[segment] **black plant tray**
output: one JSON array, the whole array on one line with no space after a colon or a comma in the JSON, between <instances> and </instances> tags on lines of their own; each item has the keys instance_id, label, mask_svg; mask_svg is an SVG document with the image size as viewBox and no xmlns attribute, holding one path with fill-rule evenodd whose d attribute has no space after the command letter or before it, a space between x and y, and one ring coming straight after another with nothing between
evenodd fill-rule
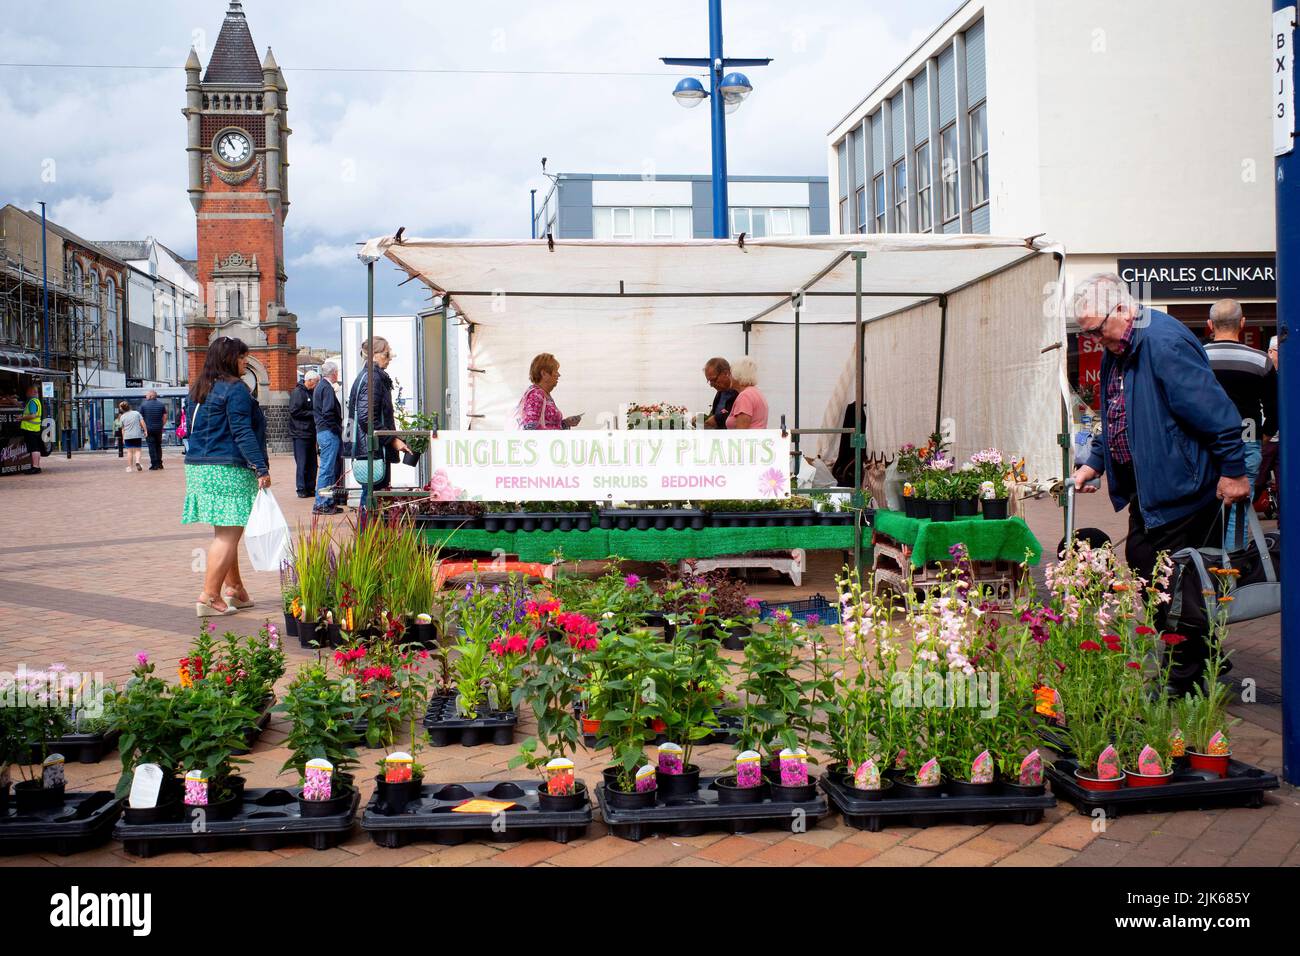
<instances>
[{"instance_id":1,"label":"black plant tray","mask_svg":"<svg viewBox=\"0 0 1300 956\"><path fill-rule=\"evenodd\" d=\"M818 524L819 514L811 509L787 510L744 512L725 512L717 511L709 513L710 525L717 527L784 527L809 526Z\"/></svg>"},{"instance_id":2,"label":"black plant tray","mask_svg":"<svg viewBox=\"0 0 1300 956\"><path fill-rule=\"evenodd\" d=\"M515 842L528 838L549 839L558 843L566 843L585 834L592 820L592 809L589 801L579 810L558 812L540 810L537 791L540 780L487 781L422 785L419 799L407 803L402 814L386 815L378 812L379 798L377 792L362 815L362 828L378 846L390 848L400 847L416 841L453 845L479 837L497 842ZM501 814L452 812L454 807L475 798L515 801L516 805Z\"/></svg>"},{"instance_id":3,"label":"black plant tray","mask_svg":"<svg viewBox=\"0 0 1300 956\"><path fill-rule=\"evenodd\" d=\"M820 785L849 826L877 833L889 825L922 828L935 825L955 824L976 826L999 823L1037 824L1043 819L1044 811L1057 805L1057 798L1045 792L1041 797L1007 793L977 797L948 795L926 798L910 798L890 793L877 800L867 800L841 781L837 774L825 773L820 777Z\"/></svg>"},{"instance_id":4,"label":"black plant tray","mask_svg":"<svg viewBox=\"0 0 1300 956\"><path fill-rule=\"evenodd\" d=\"M607 530L676 530L701 529L705 527L706 519L705 513L697 509L599 509L599 528Z\"/></svg>"},{"instance_id":5,"label":"black plant tray","mask_svg":"<svg viewBox=\"0 0 1300 956\"><path fill-rule=\"evenodd\" d=\"M436 695L430 698L429 707L423 722L432 746L440 747L458 744L469 747L484 744L507 746L512 744L518 715L513 711L498 712L492 715L471 720L456 716L456 697L452 695Z\"/></svg>"},{"instance_id":6,"label":"black plant tray","mask_svg":"<svg viewBox=\"0 0 1300 956\"><path fill-rule=\"evenodd\" d=\"M108 754L116 750L121 731L116 727L102 732L86 733L70 733L53 740L46 741L45 754L57 753L64 756L66 762L88 764L98 763ZM40 745L32 744L29 763L38 764L44 760Z\"/></svg>"},{"instance_id":7,"label":"black plant tray","mask_svg":"<svg viewBox=\"0 0 1300 956\"><path fill-rule=\"evenodd\" d=\"M803 802L777 802L767 796L756 804L719 804L717 790L713 788L716 776L700 776L700 790L692 796L667 802L657 797L654 807L640 810L617 809L608 806L603 782L596 791L603 818L612 835L636 842L656 832L680 836L698 835L709 830L724 829L736 834L771 828L791 828L797 820L802 826L811 827L830 813L826 798L822 796Z\"/></svg>"},{"instance_id":8,"label":"black plant tray","mask_svg":"<svg viewBox=\"0 0 1300 956\"><path fill-rule=\"evenodd\" d=\"M246 790L240 807L230 820L206 820L202 832L194 832L195 823L185 815L172 822L129 824L123 818L113 830L113 838L122 842L127 853L140 857L149 857L161 852L180 850L202 853L231 849L273 850L290 844L305 844L316 850L325 850L337 845L352 832L360 797L355 788L346 812L320 817L303 817L300 812L297 792L283 788L254 788Z\"/></svg>"},{"instance_id":9,"label":"black plant tray","mask_svg":"<svg viewBox=\"0 0 1300 956\"><path fill-rule=\"evenodd\" d=\"M1219 778L1210 772L1188 769L1177 769L1169 783L1158 787L1123 787L1117 791L1086 791L1072 777L1078 763L1071 759L1061 759L1047 766L1046 771L1054 794L1076 806L1081 814L1090 815L1100 807L1110 819L1125 813L1164 812L1183 810L1201 810L1225 807L1259 808L1263 805L1265 791L1279 788L1277 776L1255 767L1235 760L1229 760L1228 777Z\"/></svg>"},{"instance_id":10,"label":"black plant tray","mask_svg":"<svg viewBox=\"0 0 1300 956\"><path fill-rule=\"evenodd\" d=\"M258 716L253 725L249 727L245 733L246 748L231 751L232 755L237 756L245 755L251 752L253 746L262 733L269 724L276 701L274 694L267 696Z\"/></svg>"},{"instance_id":11,"label":"black plant tray","mask_svg":"<svg viewBox=\"0 0 1300 956\"><path fill-rule=\"evenodd\" d=\"M589 531L592 526L592 516L590 511L579 511L575 512L508 512L488 513L483 516L483 528L487 531L521 532L542 531Z\"/></svg>"},{"instance_id":12,"label":"black plant tray","mask_svg":"<svg viewBox=\"0 0 1300 956\"><path fill-rule=\"evenodd\" d=\"M458 515L418 514L415 517L415 525L429 528L454 530L461 529L475 529L483 527L483 516Z\"/></svg>"},{"instance_id":13,"label":"black plant tray","mask_svg":"<svg viewBox=\"0 0 1300 956\"><path fill-rule=\"evenodd\" d=\"M854 511L831 512L817 512L817 524L823 526L853 526L855 517Z\"/></svg>"},{"instance_id":14,"label":"black plant tray","mask_svg":"<svg viewBox=\"0 0 1300 956\"><path fill-rule=\"evenodd\" d=\"M50 852L66 855L85 851L105 843L121 810L122 802L108 791L66 793L63 804L21 814L17 813L16 798L11 795L9 805L0 810L0 853L9 854L36 852Z\"/></svg>"}]
</instances>

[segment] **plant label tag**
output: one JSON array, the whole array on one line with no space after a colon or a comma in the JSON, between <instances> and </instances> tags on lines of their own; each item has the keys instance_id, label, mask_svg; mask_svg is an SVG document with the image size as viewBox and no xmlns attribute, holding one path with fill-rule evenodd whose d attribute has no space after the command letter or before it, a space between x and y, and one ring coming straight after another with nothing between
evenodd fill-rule
<instances>
[{"instance_id":1,"label":"plant label tag","mask_svg":"<svg viewBox=\"0 0 1300 956\"><path fill-rule=\"evenodd\" d=\"M779 757L780 781L782 786L804 786L808 785L807 754L802 748L786 749L781 750Z\"/></svg>"},{"instance_id":2,"label":"plant label tag","mask_svg":"<svg viewBox=\"0 0 1300 956\"><path fill-rule=\"evenodd\" d=\"M920 768L916 774L916 783L920 786L937 786L941 781L941 773L937 758L929 758Z\"/></svg>"},{"instance_id":3,"label":"plant label tag","mask_svg":"<svg viewBox=\"0 0 1300 956\"><path fill-rule=\"evenodd\" d=\"M42 788L47 789L56 789L65 785L65 757L60 754L50 754L42 764Z\"/></svg>"},{"instance_id":4,"label":"plant label tag","mask_svg":"<svg viewBox=\"0 0 1300 956\"><path fill-rule=\"evenodd\" d=\"M552 796L566 796L574 794L576 789L573 760L562 757L557 757L549 760L544 769L547 786L547 793Z\"/></svg>"},{"instance_id":5,"label":"plant label tag","mask_svg":"<svg viewBox=\"0 0 1300 956\"><path fill-rule=\"evenodd\" d=\"M983 750L972 763L970 774L970 782L977 784L993 783L995 767L992 757L988 750Z\"/></svg>"},{"instance_id":6,"label":"plant label tag","mask_svg":"<svg viewBox=\"0 0 1300 956\"><path fill-rule=\"evenodd\" d=\"M304 800L311 801L326 801L331 799L333 765L327 760L323 758L316 758L307 762L305 766L304 783L302 794Z\"/></svg>"},{"instance_id":7,"label":"plant label tag","mask_svg":"<svg viewBox=\"0 0 1300 956\"><path fill-rule=\"evenodd\" d=\"M1181 729L1175 728L1170 735L1170 754L1171 758L1185 757L1186 752L1186 745L1184 735Z\"/></svg>"},{"instance_id":8,"label":"plant label tag","mask_svg":"<svg viewBox=\"0 0 1300 956\"><path fill-rule=\"evenodd\" d=\"M1030 786L1034 787L1043 785L1044 768L1042 757L1038 749L1034 749L1021 762L1019 774L1019 785L1024 786Z\"/></svg>"},{"instance_id":9,"label":"plant label tag","mask_svg":"<svg viewBox=\"0 0 1300 956\"><path fill-rule=\"evenodd\" d=\"M422 625L428 625L432 623L432 618L430 614L426 613L422 613L416 616L416 623Z\"/></svg>"},{"instance_id":10,"label":"plant label tag","mask_svg":"<svg viewBox=\"0 0 1300 956\"><path fill-rule=\"evenodd\" d=\"M658 754L658 770L667 775L680 775L684 772L683 749L679 744L672 742L666 742L659 747Z\"/></svg>"},{"instance_id":11,"label":"plant label tag","mask_svg":"<svg viewBox=\"0 0 1300 956\"><path fill-rule=\"evenodd\" d=\"M1159 776L1165 773L1159 754L1148 744L1142 750L1138 759L1138 773L1147 776Z\"/></svg>"},{"instance_id":12,"label":"plant label tag","mask_svg":"<svg viewBox=\"0 0 1300 956\"><path fill-rule=\"evenodd\" d=\"M853 776L854 788L860 790L881 790L881 774L873 759L869 758L857 767Z\"/></svg>"},{"instance_id":13,"label":"plant label tag","mask_svg":"<svg viewBox=\"0 0 1300 956\"><path fill-rule=\"evenodd\" d=\"M657 784L655 770L654 766L648 764L642 766L636 771L635 778L635 792L643 792L652 791L657 788Z\"/></svg>"},{"instance_id":14,"label":"plant label tag","mask_svg":"<svg viewBox=\"0 0 1300 956\"><path fill-rule=\"evenodd\" d=\"M1108 745L1101 753L1097 760L1097 778L1103 780L1119 779L1122 775L1118 753L1113 745Z\"/></svg>"},{"instance_id":15,"label":"plant label tag","mask_svg":"<svg viewBox=\"0 0 1300 956\"><path fill-rule=\"evenodd\" d=\"M898 770L905 769L908 751L904 748L899 750L895 758L894 767Z\"/></svg>"},{"instance_id":16,"label":"plant label tag","mask_svg":"<svg viewBox=\"0 0 1300 956\"><path fill-rule=\"evenodd\" d=\"M133 808L152 808L157 806L164 778L163 771L157 764L145 763L136 767L133 776L132 784L128 800L128 805Z\"/></svg>"},{"instance_id":17,"label":"plant label tag","mask_svg":"<svg viewBox=\"0 0 1300 956\"><path fill-rule=\"evenodd\" d=\"M209 802L209 792L208 781L203 771L199 770L192 770L186 773L184 793L184 804L190 806L207 806Z\"/></svg>"},{"instance_id":18,"label":"plant label tag","mask_svg":"<svg viewBox=\"0 0 1300 956\"><path fill-rule=\"evenodd\" d=\"M1230 754L1230 748L1227 736L1221 731L1217 731L1210 739L1207 745L1207 754L1213 756L1224 756Z\"/></svg>"},{"instance_id":19,"label":"plant label tag","mask_svg":"<svg viewBox=\"0 0 1300 956\"><path fill-rule=\"evenodd\" d=\"M412 781L413 776L413 759L410 754L403 752L397 752L387 756L384 761L384 778L386 783L400 783Z\"/></svg>"},{"instance_id":20,"label":"plant label tag","mask_svg":"<svg viewBox=\"0 0 1300 956\"><path fill-rule=\"evenodd\" d=\"M738 755L735 761L737 786L743 788L758 787L762 781L761 756L757 751L747 750Z\"/></svg>"},{"instance_id":21,"label":"plant label tag","mask_svg":"<svg viewBox=\"0 0 1300 956\"><path fill-rule=\"evenodd\" d=\"M497 814L517 805L514 801L502 801L479 798L468 800L452 808L452 812Z\"/></svg>"}]
</instances>

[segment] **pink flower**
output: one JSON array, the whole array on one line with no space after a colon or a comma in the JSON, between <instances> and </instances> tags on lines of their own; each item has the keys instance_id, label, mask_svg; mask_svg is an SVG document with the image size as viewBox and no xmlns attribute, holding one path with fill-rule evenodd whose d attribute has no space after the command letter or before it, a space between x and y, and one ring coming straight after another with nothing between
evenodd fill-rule
<instances>
[{"instance_id":1,"label":"pink flower","mask_svg":"<svg viewBox=\"0 0 1300 956\"><path fill-rule=\"evenodd\" d=\"M637 574L629 574L625 579L625 586L629 589L636 588L641 582L641 580Z\"/></svg>"},{"instance_id":2,"label":"pink flower","mask_svg":"<svg viewBox=\"0 0 1300 956\"><path fill-rule=\"evenodd\" d=\"M139 666L146 666L149 662L149 658L146 652L140 652L135 656Z\"/></svg>"}]
</instances>

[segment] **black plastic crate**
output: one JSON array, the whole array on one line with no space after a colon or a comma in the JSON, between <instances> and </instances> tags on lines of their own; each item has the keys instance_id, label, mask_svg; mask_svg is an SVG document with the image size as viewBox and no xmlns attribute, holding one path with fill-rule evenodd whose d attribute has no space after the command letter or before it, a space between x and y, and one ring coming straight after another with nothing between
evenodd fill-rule
<instances>
[{"instance_id":1,"label":"black plastic crate","mask_svg":"<svg viewBox=\"0 0 1300 956\"><path fill-rule=\"evenodd\" d=\"M417 514L414 519L414 525L429 529L444 530L477 529L483 527L483 516L459 515Z\"/></svg>"},{"instance_id":2,"label":"black plastic crate","mask_svg":"<svg viewBox=\"0 0 1300 956\"><path fill-rule=\"evenodd\" d=\"M107 842L123 803L109 791L66 793L62 804L18 814L15 797L11 796L8 806L0 810L0 853L9 854L36 852L52 852L64 856L88 850Z\"/></svg>"},{"instance_id":3,"label":"black plastic crate","mask_svg":"<svg viewBox=\"0 0 1300 956\"><path fill-rule=\"evenodd\" d=\"M927 798L910 798L892 793L892 787L884 791L879 799L865 799L862 792L848 786L838 774L826 773L821 776L820 785L849 826L876 833L890 825L923 828L935 825L956 824L976 826L999 823L1034 825L1042 821L1044 811L1057 805L1057 799L1050 794L1030 796L1006 790L990 796L960 796L948 794Z\"/></svg>"},{"instance_id":4,"label":"black plastic crate","mask_svg":"<svg viewBox=\"0 0 1300 956\"><path fill-rule=\"evenodd\" d=\"M195 832L195 824L183 813L184 805L178 805L176 821L129 825L123 818L113 830L113 838L123 843L125 851L133 856L149 857L161 852L180 851L203 853L232 849L273 850L290 844L304 844L316 850L325 850L337 845L352 832L360 798L355 788L345 811L327 816L305 817L301 814L297 792L283 788L253 788L245 791L240 807L229 820L205 820L202 832Z\"/></svg>"},{"instance_id":5,"label":"black plastic crate","mask_svg":"<svg viewBox=\"0 0 1300 956\"><path fill-rule=\"evenodd\" d=\"M827 511L822 511L817 513L817 524L821 526L851 526L854 524L855 514L853 511L841 511L837 512Z\"/></svg>"},{"instance_id":6,"label":"black plastic crate","mask_svg":"<svg viewBox=\"0 0 1300 956\"><path fill-rule=\"evenodd\" d=\"M812 800L797 802L774 801L767 792L758 803L721 804L715 787L716 776L700 776L700 789L693 796L666 800L658 794L654 806L645 810L609 808L603 782L596 790L603 818L612 835L632 841L639 841L657 832L679 836L690 836L716 829L724 829L736 834L775 828L789 829L797 825L810 828L830 812L825 796L817 795Z\"/></svg>"},{"instance_id":7,"label":"black plastic crate","mask_svg":"<svg viewBox=\"0 0 1300 956\"><path fill-rule=\"evenodd\" d=\"M806 625L809 615L818 615L820 625L832 625L840 623L840 612L838 603L833 603L818 592L812 598L783 602L759 602L760 621L769 621L777 611L785 611L794 619Z\"/></svg>"},{"instance_id":8,"label":"black plastic crate","mask_svg":"<svg viewBox=\"0 0 1300 956\"><path fill-rule=\"evenodd\" d=\"M589 531L592 526L592 515L590 511L578 511L574 512L508 512L486 513L482 520L482 528L487 531L520 532L543 531Z\"/></svg>"},{"instance_id":9,"label":"black plastic crate","mask_svg":"<svg viewBox=\"0 0 1300 956\"><path fill-rule=\"evenodd\" d=\"M709 513L709 523L716 527L787 527L812 526L819 523L819 513L811 509L779 509L770 511L736 512L713 511Z\"/></svg>"},{"instance_id":10,"label":"black plastic crate","mask_svg":"<svg viewBox=\"0 0 1300 956\"><path fill-rule=\"evenodd\" d=\"M1210 772L1177 767L1169 783L1155 787L1125 787L1112 791L1089 791L1080 786L1072 776L1078 762L1071 759L1059 759L1046 768L1053 792L1076 807L1082 815L1091 815L1100 808L1109 819L1125 813L1164 812L1183 810L1204 810L1231 807L1263 807L1265 791L1279 788L1277 776L1261 769L1235 760L1229 760L1228 777L1220 778Z\"/></svg>"},{"instance_id":11,"label":"black plastic crate","mask_svg":"<svg viewBox=\"0 0 1300 956\"><path fill-rule=\"evenodd\" d=\"M259 712L258 717L245 733L246 748L231 751L232 755L241 756L250 753L257 740L269 724L276 701L274 694L266 696Z\"/></svg>"},{"instance_id":12,"label":"black plastic crate","mask_svg":"<svg viewBox=\"0 0 1300 956\"><path fill-rule=\"evenodd\" d=\"M538 794L539 780L506 780L422 785L418 799L408 802L400 814L381 814L379 795L375 794L363 813L361 825L376 845L389 848L401 847L413 842L433 842L445 845L454 845L478 838L499 842L515 842L529 838L548 839L558 843L566 843L585 834L592 820L592 808L588 798L579 809L567 811L544 811L540 809ZM470 799L512 800L516 805L500 813L459 813L452 810Z\"/></svg>"},{"instance_id":13,"label":"black plastic crate","mask_svg":"<svg viewBox=\"0 0 1300 956\"><path fill-rule=\"evenodd\" d=\"M599 527L606 530L698 530L705 527L706 520L705 513L697 509L599 509Z\"/></svg>"},{"instance_id":14,"label":"black plastic crate","mask_svg":"<svg viewBox=\"0 0 1300 956\"><path fill-rule=\"evenodd\" d=\"M423 724L428 733L430 745L437 747L459 744L467 747L485 744L508 746L512 744L518 715L510 710L492 713L488 716L471 719L457 716L455 695L439 695L432 696Z\"/></svg>"},{"instance_id":15,"label":"black plastic crate","mask_svg":"<svg viewBox=\"0 0 1300 956\"><path fill-rule=\"evenodd\" d=\"M57 739L45 742L45 754L62 754L68 763L94 764L99 762L107 755L116 750L121 731L117 728L112 728L103 732L66 734ZM40 746L33 743L28 763L39 764L44 760Z\"/></svg>"}]
</instances>

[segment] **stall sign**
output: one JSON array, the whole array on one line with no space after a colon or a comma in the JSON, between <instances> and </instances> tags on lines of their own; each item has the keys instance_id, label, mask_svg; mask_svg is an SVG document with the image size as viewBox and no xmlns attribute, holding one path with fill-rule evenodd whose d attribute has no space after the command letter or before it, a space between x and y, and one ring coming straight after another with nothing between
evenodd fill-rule
<instances>
[{"instance_id":1,"label":"stall sign","mask_svg":"<svg viewBox=\"0 0 1300 956\"><path fill-rule=\"evenodd\" d=\"M430 444L431 491L437 498L494 501L647 501L662 500L783 499L790 496L790 438L779 430L707 431L440 431Z\"/></svg>"}]
</instances>

